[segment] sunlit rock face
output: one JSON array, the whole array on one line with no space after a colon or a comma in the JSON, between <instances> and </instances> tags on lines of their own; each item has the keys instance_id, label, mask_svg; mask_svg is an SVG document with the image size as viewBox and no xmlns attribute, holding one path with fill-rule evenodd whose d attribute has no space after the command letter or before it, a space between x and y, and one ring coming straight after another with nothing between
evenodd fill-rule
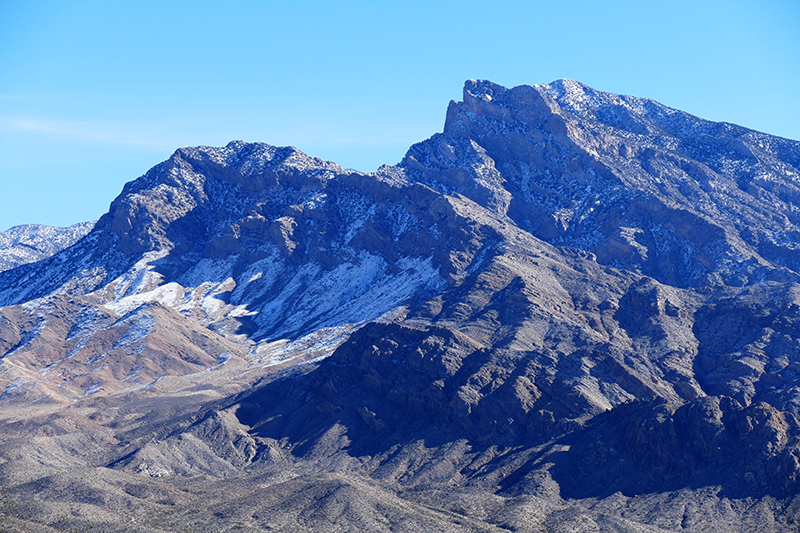
<instances>
[{"instance_id":1,"label":"sunlit rock face","mask_svg":"<svg viewBox=\"0 0 800 533\"><path fill-rule=\"evenodd\" d=\"M594 253L602 264L639 271L662 282L683 287L724 283L739 286L765 279L795 278L797 254L800 151L797 143L730 124L709 122L647 99L603 93L572 80L508 89L489 82L471 80L465 84L463 102L450 102L444 132L412 147L401 164L413 177L439 190L459 192L489 209L512 219L519 227L551 243L579 248Z\"/></svg>"},{"instance_id":2,"label":"sunlit rock face","mask_svg":"<svg viewBox=\"0 0 800 533\"><path fill-rule=\"evenodd\" d=\"M727 531L731 523L790 532L800 517L795 496L800 488L800 266L798 220L800 143L724 123L709 122L646 99L602 93L572 80L508 89L487 81L469 80L462 101L449 103L443 132L411 147L402 162L365 175L290 148L235 141L222 148L184 148L127 186L86 236L52 248L49 257L0 272L0 414L10 421L0 448L0 478L19 500L60 501L61 484L83 487L119 504L102 516L111 521L148 514L155 530L215 526L296 530L512 530ZM78 518L65 519L53 503L51 527L87 529ZM90 482L73 476L91 470Z\"/></svg>"}]
</instances>

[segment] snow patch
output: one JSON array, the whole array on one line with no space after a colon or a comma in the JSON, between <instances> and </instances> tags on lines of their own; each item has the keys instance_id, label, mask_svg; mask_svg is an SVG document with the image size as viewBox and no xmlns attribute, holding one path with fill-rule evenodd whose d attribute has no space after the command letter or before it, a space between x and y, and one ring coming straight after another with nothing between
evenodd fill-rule
<instances>
[{"instance_id":1,"label":"snow patch","mask_svg":"<svg viewBox=\"0 0 800 533\"><path fill-rule=\"evenodd\" d=\"M316 353L320 354L312 360L319 361L329 356L346 340L353 329L352 323L336 327L322 328L291 342L287 339L269 342L264 342L255 347L248 356L248 360L253 364L265 367L269 367L288 362L310 353Z\"/></svg>"},{"instance_id":2,"label":"snow patch","mask_svg":"<svg viewBox=\"0 0 800 533\"><path fill-rule=\"evenodd\" d=\"M170 282L145 292L133 294L105 304L105 307L111 310L118 316L123 316L142 306L143 304L156 302L167 307L177 308L184 304L184 288L176 282Z\"/></svg>"},{"instance_id":3,"label":"snow patch","mask_svg":"<svg viewBox=\"0 0 800 533\"><path fill-rule=\"evenodd\" d=\"M111 349L114 350L130 345L141 340L152 332L155 326L155 320L151 312L147 309L141 309L137 312L129 315L115 325L130 324L130 327L120 340L117 341Z\"/></svg>"},{"instance_id":4,"label":"snow patch","mask_svg":"<svg viewBox=\"0 0 800 533\"><path fill-rule=\"evenodd\" d=\"M419 291L442 288L445 282L429 258L402 258L396 262L399 272L392 273L389 266L383 258L364 251L351 263L342 264L330 271L322 270L320 266L312 263L303 265L277 296L260 308L255 320L262 330L279 329L284 336L300 330L309 330L349 323L362 323L379 317Z\"/></svg>"},{"instance_id":5,"label":"snow patch","mask_svg":"<svg viewBox=\"0 0 800 533\"><path fill-rule=\"evenodd\" d=\"M136 264L123 274L112 282L115 287L115 300L128 296L134 295L138 293L158 285L162 277L161 275L153 271L153 267L151 263L163 258L169 253L166 250L146 252Z\"/></svg>"}]
</instances>

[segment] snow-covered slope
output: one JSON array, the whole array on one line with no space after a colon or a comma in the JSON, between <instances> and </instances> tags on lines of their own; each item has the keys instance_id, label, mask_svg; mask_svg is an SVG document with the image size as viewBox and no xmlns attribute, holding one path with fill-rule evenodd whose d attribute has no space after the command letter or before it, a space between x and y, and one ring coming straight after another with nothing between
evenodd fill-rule
<instances>
[{"instance_id":1,"label":"snow-covered slope","mask_svg":"<svg viewBox=\"0 0 800 533\"><path fill-rule=\"evenodd\" d=\"M31 381L29 374L44 367L67 381L58 384L59 395L115 390L151 380L166 370L177 373L212 366L224 351L259 361L265 347L282 339L297 339L325 328L347 329L401 310L443 289L448 276L458 275L467 265L453 265L448 251L452 237L445 205L439 219L429 221L428 202L441 199L434 192L385 176L364 176L290 149L235 141L224 148L186 148L126 187L87 237L78 244L40 262L0 274L0 300L9 319L1 323L4 362L19 361L19 366L5 366L8 397L20 397L19 381ZM173 352L174 362L130 375L140 358L152 360L159 320L179 321L186 328L202 328L216 344L233 343L237 346L211 350L209 362L191 355L206 342L189 338L187 348ZM124 348L139 351L116 371L103 372L116 359L107 356ZM132 341L131 319L147 308L148 324ZM24 398L33 399L38 392L31 389Z\"/></svg>"},{"instance_id":2,"label":"snow-covered slope","mask_svg":"<svg viewBox=\"0 0 800 533\"><path fill-rule=\"evenodd\" d=\"M41 260L73 245L91 230L96 222L85 222L63 228L33 224L17 226L0 233L0 271L8 270L24 264L35 262Z\"/></svg>"}]
</instances>

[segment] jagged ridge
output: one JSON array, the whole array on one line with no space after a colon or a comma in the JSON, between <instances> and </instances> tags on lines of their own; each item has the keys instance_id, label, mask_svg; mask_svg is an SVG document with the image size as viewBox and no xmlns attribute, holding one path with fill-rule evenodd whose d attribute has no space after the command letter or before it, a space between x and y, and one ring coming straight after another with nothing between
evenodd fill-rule
<instances>
[{"instance_id":1,"label":"jagged ridge","mask_svg":"<svg viewBox=\"0 0 800 533\"><path fill-rule=\"evenodd\" d=\"M601 93L571 80L507 89L487 81L467 81L462 102L450 102L443 132L411 148L401 164L367 176L283 147L235 142L223 148L184 148L127 187L84 240L45 261L0 273L0 347L5 403L54 402L87 396L81 430L94 436L85 459L75 460L68 437L48 448L48 462L104 469L105 490L115 491L118 469L152 480L169 502L172 477L206 475L227 488L248 480L252 491L226 493L222 502L237 512L178 505L182 526L209 522L255 528L276 527L275 517L289 520L279 527L437 529L550 531L562 526L574 529L724 531L735 521L748 531L768 520L787 532L794 526L800 469L800 400L796 384L800 362L800 315L795 228L799 143L723 123L712 123L644 99ZM0 464L0 475L26 495L53 466L22 469L13 461ZM60 414L37 423L59 435L73 436ZM151 510L138 485L122 500ZM6 446L29 446L22 428ZM342 501L360 502L341 513ZM60 480L44 483L57 494ZM259 519L253 508L273 509ZM326 491L308 490L319 481Z\"/></svg>"}]
</instances>

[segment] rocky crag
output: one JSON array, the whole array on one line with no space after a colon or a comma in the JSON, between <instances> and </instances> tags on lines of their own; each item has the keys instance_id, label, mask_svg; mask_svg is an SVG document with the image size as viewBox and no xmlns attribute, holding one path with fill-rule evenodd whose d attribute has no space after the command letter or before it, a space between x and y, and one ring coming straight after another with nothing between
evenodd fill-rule
<instances>
[{"instance_id":1,"label":"rocky crag","mask_svg":"<svg viewBox=\"0 0 800 533\"><path fill-rule=\"evenodd\" d=\"M411 147L401 164L365 175L287 148L245 143L183 149L127 186L87 236L52 257L0 273L0 397L4 431L0 446L1 512L16 530L170 531L233 528L243 531L793 531L797 528L800 481L800 252L800 143L729 124L705 121L651 100L603 93L571 80L507 89L489 81L467 81L462 102L450 102L443 132Z\"/></svg>"}]
</instances>

